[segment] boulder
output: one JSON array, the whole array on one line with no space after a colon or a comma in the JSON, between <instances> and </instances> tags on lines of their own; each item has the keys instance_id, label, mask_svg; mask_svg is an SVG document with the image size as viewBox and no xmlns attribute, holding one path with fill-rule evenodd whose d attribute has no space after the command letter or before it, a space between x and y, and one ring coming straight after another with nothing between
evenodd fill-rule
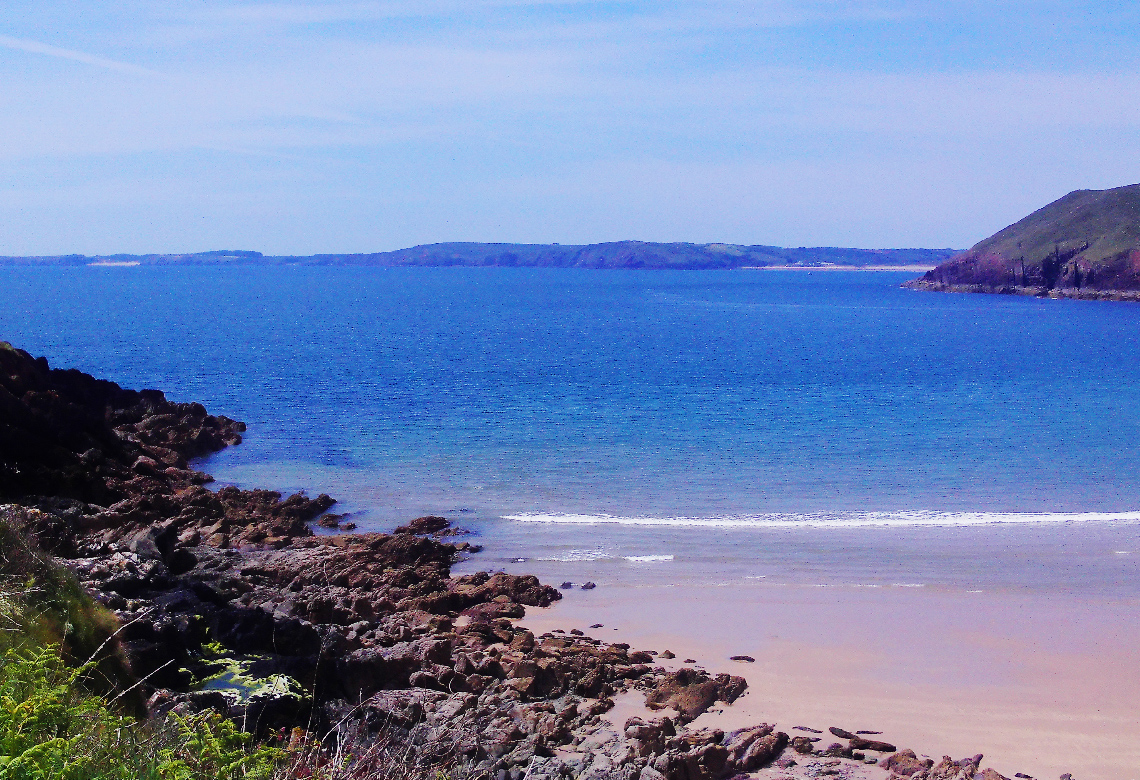
<instances>
[{"instance_id":1,"label":"boulder","mask_svg":"<svg viewBox=\"0 0 1140 780\"><path fill-rule=\"evenodd\" d=\"M914 751L910 749L906 749L893 754L882 761L880 765L898 775L910 776L920 772L924 772L932 767L934 763L931 759L919 759Z\"/></svg>"}]
</instances>

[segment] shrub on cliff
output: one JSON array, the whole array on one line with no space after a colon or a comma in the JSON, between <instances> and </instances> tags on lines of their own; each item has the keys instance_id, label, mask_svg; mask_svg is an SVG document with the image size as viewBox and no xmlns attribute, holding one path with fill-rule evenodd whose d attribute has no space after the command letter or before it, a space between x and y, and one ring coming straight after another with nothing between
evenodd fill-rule
<instances>
[{"instance_id":1,"label":"shrub on cliff","mask_svg":"<svg viewBox=\"0 0 1140 780\"><path fill-rule=\"evenodd\" d=\"M125 780L137 778L172 780L271 778L283 768L285 751L253 744L251 735L241 733L233 723L215 715L171 716L161 721L143 722L123 712L138 708L136 685L115 641L117 619L82 590L72 574L44 553L0 516L0 780Z\"/></svg>"},{"instance_id":2,"label":"shrub on cliff","mask_svg":"<svg viewBox=\"0 0 1140 780\"><path fill-rule=\"evenodd\" d=\"M76 665L85 664L85 681L96 692L128 687L134 682L114 636L119 624L114 615L83 590L72 573L57 563L11 524L17 507L0 508L0 651L41 648L49 645L58 647L64 660ZM142 702L130 701L136 706Z\"/></svg>"},{"instance_id":3,"label":"shrub on cliff","mask_svg":"<svg viewBox=\"0 0 1140 780\"><path fill-rule=\"evenodd\" d=\"M0 778L15 780L124 780L145 779L161 780L250 779L273 777L282 763L283 751L263 746L250 746L251 736L239 732L232 722L208 714L184 718L173 715L158 724L143 724L115 712L108 700L85 691L80 681L84 668L71 668L61 660L57 647L7 651L0 663Z\"/></svg>"}]
</instances>

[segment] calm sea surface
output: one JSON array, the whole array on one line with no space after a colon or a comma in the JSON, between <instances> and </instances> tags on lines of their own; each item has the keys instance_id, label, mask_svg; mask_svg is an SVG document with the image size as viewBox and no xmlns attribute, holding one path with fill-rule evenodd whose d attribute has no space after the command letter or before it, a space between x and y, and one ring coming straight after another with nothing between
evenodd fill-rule
<instances>
[{"instance_id":1,"label":"calm sea surface","mask_svg":"<svg viewBox=\"0 0 1140 780\"><path fill-rule=\"evenodd\" d=\"M480 533L489 547L480 563L539 571L546 576L587 576L624 582L685 576L952 587L1061 588L1137 597L1140 544L1140 305L920 293L898 288L911 274L892 272L614 272L522 269L234 268L0 269L0 336L60 367L75 367L132 387L154 387L249 423L247 440L204 464L221 482L334 494L363 528L386 528L425 512L447 514Z\"/></svg>"}]
</instances>

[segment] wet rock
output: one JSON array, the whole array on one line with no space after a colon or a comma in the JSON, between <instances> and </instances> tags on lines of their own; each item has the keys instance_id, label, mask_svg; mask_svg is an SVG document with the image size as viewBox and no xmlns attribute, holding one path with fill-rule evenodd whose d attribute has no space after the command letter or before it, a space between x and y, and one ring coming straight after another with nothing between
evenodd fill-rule
<instances>
[{"instance_id":1,"label":"wet rock","mask_svg":"<svg viewBox=\"0 0 1140 780\"><path fill-rule=\"evenodd\" d=\"M430 535L447 529L450 525L450 521L444 517L429 515L414 519L405 525L396 528L393 533L399 534Z\"/></svg>"}]
</instances>

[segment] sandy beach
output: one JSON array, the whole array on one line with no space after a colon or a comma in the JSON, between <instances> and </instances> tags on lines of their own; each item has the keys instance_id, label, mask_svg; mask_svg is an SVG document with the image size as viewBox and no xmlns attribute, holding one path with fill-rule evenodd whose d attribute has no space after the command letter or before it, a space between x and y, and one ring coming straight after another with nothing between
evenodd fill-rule
<instances>
[{"instance_id":1,"label":"sandy beach","mask_svg":"<svg viewBox=\"0 0 1140 780\"><path fill-rule=\"evenodd\" d=\"M1068 771L1079 780L1131 780L1140 766L1140 682L1134 672L1140 659L1138 603L931 591L927 589L860 589L757 586L745 589L669 587L572 591L548 610L530 610L522 623L535 632L578 629L599 638L657 651L672 650L677 659L658 662L674 667L690 657L710 671L743 675L749 682L749 692L737 702L702 716L695 724L728 728L773 721L786 731L798 725L882 731L886 740L938 760L945 754L958 758L983 752L986 764L1011 777L1019 772L1035 778L1055 778ZM636 714L636 703L624 702L614 717ZM755 663L728 660L731 655L751 655Z\"/></svg>"},{"instance_id":2,"label":"sandy beach","mask_svg":"<svg viewBox=\"0 0 1140 780\"><path fill-rule=\"evenodd\" d=\"M897 271L923 273L932 270L936 266L925 264L920 265L872 265L858 266L836 265L810 266L784 265L777 265L745 267L741 270L787 270L810 271Z\"/></svg>"}]
</instances>

